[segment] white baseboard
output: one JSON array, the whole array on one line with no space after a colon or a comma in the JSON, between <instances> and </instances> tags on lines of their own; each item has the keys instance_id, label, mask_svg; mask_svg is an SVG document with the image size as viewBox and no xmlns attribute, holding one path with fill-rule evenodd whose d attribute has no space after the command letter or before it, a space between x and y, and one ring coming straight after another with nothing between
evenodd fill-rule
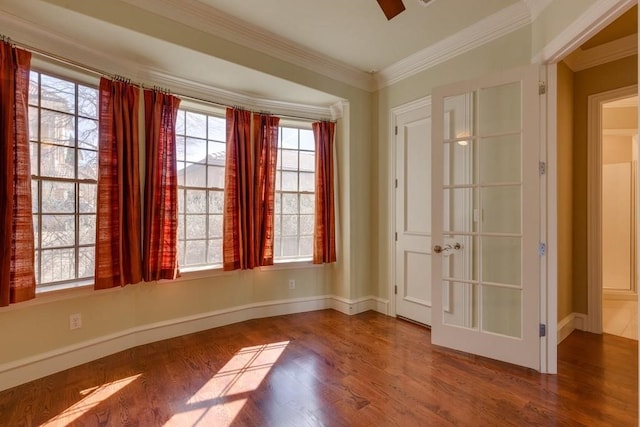
<instances>
[{"instance_id":1,"label":"white baseboard","mask_svg":"<svg viewBox=\"0 0 640 427\"><path fill-rule=\"evenodd\" d=\"M272 301L251 304L140 326L29 357L0 365L0 391L112 354L140 345L253 319L326 309L330 308L349 315L358 314L368 310L374 310L387 315L388 301L373 296L352 300L332 295Z\"/></svg>"},{"instance_id":2,"label":"white baseboard","mask_svg":"<svg viewBox=\"0 0 640 427\"><path fill-rule=\"evenodd\" d=\"M575 330L586 330L587 315L580 313L572 313L566 317L558 322L558 345L568 336Z\"/></svg>"}]
</instances>

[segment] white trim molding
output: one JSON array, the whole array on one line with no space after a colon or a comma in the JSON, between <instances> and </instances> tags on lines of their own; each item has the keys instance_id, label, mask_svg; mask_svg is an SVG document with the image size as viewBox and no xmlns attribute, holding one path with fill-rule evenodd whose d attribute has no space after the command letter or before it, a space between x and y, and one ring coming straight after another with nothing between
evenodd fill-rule
<instances>
[{"instance_id":1,"label":"white trim molding","mask_svg":"<svg viewBox=\"0 0 640 427\"><path fill-rule=\"evenodd\" d=\"M351 300L333 295L324 295L313 297L270 301L233 307L136 327L92 339L54 350L0 365L0 391L103 357L140 345L253 319L327 309L333 309L345 314L353 315L372 310L388 315L388 301L372 296Z\"/></svg>"},{"instance_id":2,"label":"white trim molding","mask_svg":"<svg viewBox=\"0 0 640 427\"><path fill-rule=\"evenodd\" d=\"M617 60L637 54L638 42L638 36L634 34L585 50L579 48L563 59L572 71L576 72Z\"/></svg>"},{"instance_id":3,"label":"white trim molding","mask_svg":"<svg viewBox=\"0 0 640 427\"><path fill-rule=\"evenodd\" d=\"M602 301L603 297L602 278L602 147L602 121L601 112L602 106L605 102L612 101L626 97L637 95L637 85L633 85L588 96L588 117L587 154L587 250L587 282L588 301L586 330L595 333L602 333Z\"/></svg>"},{"instance_id":4,"label":"white trim molding","mask_svg":"<svg viewBox=\"0 0 640 427\"><path fill-rule=\"evenodd\" d=\"M586 330L585 326L587 322L587 315L580 313L572 313L560 321L559 321L557 326L558 332L558 345L575 330Z\"/></svg>"},{"instance_id":5,"label":"white trim molding","mask_svg":"<svg viewBox=\"0 0 640 427\"><path fill-rule=\"evenodd\" d=\"M461 31L434 44L387 67L375 74L377 89L389 86L418 73L435 66L457 56L470 51L482 45L497 39L507 34L524 27L531 23L531 17L528 9L523 2L518 2L473 24Z\"/></svg>"},{"instance_id":6,"label":"white trim molding","mask_svg":"<svg viewBox=\"0 0 640 427\"><path fill-rule=\"evenodd\" d=\"M573 22L552 40L539 52L533 56L532 63L551 63L558 62L570 53L578 48L592 36L601 30L612 22L628 9L637 3L637 0L598 0L590 7L577 19Z\"/></svg>"}]
</instances>

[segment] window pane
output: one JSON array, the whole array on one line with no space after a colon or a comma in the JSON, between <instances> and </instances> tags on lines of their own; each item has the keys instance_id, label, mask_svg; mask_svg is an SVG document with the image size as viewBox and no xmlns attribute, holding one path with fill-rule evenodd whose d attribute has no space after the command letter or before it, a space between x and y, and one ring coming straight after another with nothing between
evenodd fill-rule
<instances>
[{"instance_id":1,"label":"window pane","mask_svg":"<svg viewBox=\"0 0 640 427\"><path fill-rule=\"evenodd\" d=\"M75 213L75 184L73 183L54 181L42 181L42 211L46 213Z\"/></svg>"},{"instance_id":2,"label":"window pane","mask_svg":"<svg viewBox=\"0 0 640 427\"><path fill-rule=\"evenodd\" d=\"M297 256L299 252L298 249L298 240L297 236L295 237L283 237L283 251L282 255L285 257Z\"/></svg>"},{"instance_id":3,"label":"window pane","mask_svg":"<svg viewBox=\"0 0 640 427\"><path fill-rule=\"evenodd\" d=\"M186 181L185 185L189 187L206 187L206 166L202 164L192 163L186 163L185 173Z\"/></svg>"},{"instance_id":4,"label":"window pane","mask_svg":"<svg viewBox=\"0 0 640 427\"><path fill-rule=\"evenodd\" d=\"M298 209L298 194L282 194L282 213L287 214L298 214L299 210Z\"/></svg>"},{"instance_id":5,"label":"window pane","mask_svg":"<svg viewBox=\"0 0 640 427\"><path fill-rule=\"evenodd\" d=\"M78 143L79 147L92 149L97 150L98 148L98 121L90 119L82 118L78 118Z\"/></svg>"},{"instance_id":6,"label":"window pane","mask_svg":"<svg viewBox=\"0 0 640 427\"><path fill-rule=\"evenodd\" d=\"M176 156L177 160L184 161L185 159L186 148L185 147L186 140L184 136L176 136Z\"/></svg>"},{"instance_id":7,"label":"window pane","mask_svg":"<svg viewBox=\"0 0 640 427\"><path fill-rule=\"evenodd\" d=\"M95 256L95 247L83 247L79 249L79 265L78 278L88 278L94 276L95 266L94 262Z\"/></svg>"},{"instance_id":8,"label":"window pane","mask_svg":"<svg viewBox=\"0 0 640 427\"><path fill-rule=\"evenodd\" d=\"M73 113L75 112L75 83L42 74L41 77L41 107L62 112Z\"/></svg>"},{"instance_id":9,"label":"window pane","mask_svg":"<svg viewBox=\"0 0 640 427\"><path fill-rule=\"evenodd\" d=\"M95 244L96 228L96 215L79 215L79 245L91 245Z\"/></svg>"},{"instance_id":10,"label":"window pane","mask_svg":"<svg viewBox=\"0 0 640 427\"><path fill-rule=\"evenodd\" d=\"M280 146L283 148L289 148L297 150L298 148L298 129L288 128L281 128L281 142Z\"/></svg>"},{"instance_id":11,"label":"window pane","mask_svg":"<svg viewBox=\"0 0 640 427\"><path fill-rule=\"evenodd\" d=\"M282 215L282 234L286 236L293 236L298 234L298 215Z\"/></svg>"},{"instance_id":12,"label":"window pane","mask_svg":"<svg viewBox=\"0 0 640 427\"><path fill-rule=\"evenodd\" d=\"M208 138L211 140L222 141L222 142L226 141L226 120L223 118L213 116L209 116L208 119L209 126L208 133Z\"/></svg>"},{"instance_id":13,"label":"window pane","mask_svg":"<svg viewBox=\"0 0 640 427\"><path fill-rule=\"evenodd\" d=\"M222 238L223 232L223 215L209 215L209 221L208 238Z\"/></svg>"},{"instance_id":14,"label":"window pane","mask_svg":"<svg viewBox=\"0 0 640 427\"><path fill-rule=\"evenodd\" d=\"M282 155L281 158L281 169L285 170L289 170L298 171L298 150L281 150Z\"/></svg>"},{"instance_id":15,"label":"window pane","mask_svg":"<svg viewBox=\"0 0 640 427\"><path fill-rule=\"evenodd\" d=\"M313 130L304 129L300 129L300 149L303 150L315 151L315 143L313 134Z\"/></svg>"},{"instance_id":16,"label":"window pane","mask_svg":"<svg viewBox=\"0 0 640 427\"><path fill-rule=\"evenodd\" d=\"M224 183L225 179L224 174L224 165L219 165L217 166L208 166L207 187L212 188L220 188L220 189L224 188Z\"/></svg>"},{"instance_id":17,"label":"window pane","mask_svg":"<svg viewBox=\"0 0 640 427\"><path fill-rule=\"evenodd\" d=\"M29 107L28 113L29 115L29 140L33 141L37 141L39 137L39 113L37 108L33 107Z\"/></svg>"},{"instance_id":18,"label":"window pane","mask_svg":"<svg viewBox=\"0 0 640 427\"><path fill-rule=\"evenodd\" d=\"M207 158L207 142L205 139L187 138L186 141L186 160L190 162L205 163Z\"/></svg>"},{"instance_id":19,"label":"window pane","mask_svg":"<svg viewBox=\"0 0 640 427\"><path fill-rule=\"evenodd\" d=\"M206 263L206 240L198 240L196 241L186 241L185 261L185 265L201 265Z\"/></svg>"},{"instance_id":20,"label":"window pane","mask_svg":"<svg viewBox=\"0 0 640 427\"><path fill-rule=\"evenodd\" d=\"M37 213L39 210L38 205L39 207L38 199L39 195L38 192L38 188L37 181L33 180L31 183L32 201L32 213Z\"/></svg>"},{"instance_id":21,"label":"window pane","mask_svg":"<svg viewBox=\"0 0 640 427\"><path fill-rule=\"evenodd\" d=\"M222 257L222 239L214 239L209 241L209 245L208 249L207 262L209 264L220 264L223 262Z\"/></svg>"},{"instance_id":22,"label":"window pane","mask_svg":"<svg viewBox=\"0 0 640 427\"><path fill-rule=\"evenodd\" d=\"M31 70L30 75L29 98L29 105L33 105L38 106L39 90L39 85L38 81L39 77L39 73Z\"/></svg>"},{"instance_id":23,"label":"window pane","mask_svg":"<svg viewBox=\"0 0 640 427\"><path fill-rule=\"evenodd\" d=\"M98 91L97 89L81 85L78 85L78 109L79 115L89 118L98 120L97 112L98 110Z\"/></svg>"},{"instance_id":24,"label":"window pane","mask_svg":"<svg viewBox=\"0 0 640 427\"><path fill-rule=\"evenodd\" d=\"M301 151L300 154L300 171L306 171L315 172L315 153L311 152Z\"/></svg>"},{"instance_id":25,"label":"window pane","mask_svg":"<svg viewBox=\"0 0 640 427\"><path fill-rule=\"evenodd\" d=\"M30 143L30 164L31 174L34 175L38 175L39 173L38 149L39 144L35 143L31 142L33 143Z\"/></svg>"},{"instance_id":26,"label":"window pane","mask_svg":"<svg viewBox=\"0 0 640 427\"><path fill-rule=\"evenodd\" d=\"M74 246L75 242L75 217L72 215L42 215L42 227L41 231L42 237L42 247L45 248L61 247Z\"/></svg>"},{"instance_id":27,"label":"window pane","mask_svg":"<svg viewBox=\"0 0 640 427\"><path fill-rule=\"evenodd\" d=\"M175 131L177 135L184 135L185 133L185 111L183 110L178 110L177 114L176 129Z\"/></svg>"},{"instance_id":28,"label":"window pane","mask_svg":"<svg viewBox=\"0 0 640 427\"><path fill-rule=\"evenodd\" d=\"M60 145L66 145L71 146L75 145L75 117L72 115L53 111L41 110L40 131L40 138L41 142L48 142Z\"/></svg>"},{"instance_id":29,"label":"window pane","mask_svg":"<svg viewBox=\"0 0 640 427\"><path fill-rule=\"evenodd\" d=\"M185 134L188 136L206 139L207 135L207 122L206 115L198 113L190 112L186 112L186 130Z\"/></svg>"},{"instance_id":30,"label":"window pane","mask_svg":"<svg viewBox=\"0 0 640 427\"><path fill-rule=\"evenodd\" d=\"M313 255L313 237L300 237L300 251L299 255L302 256L309 257Z\"/></svg>"},{"instance_id":31,"label":"window pane","mask_svg":"<svg viewBox=\"0 0 640 427\"><path fill-rule=\"evenodd\" d=\"M224 205L224 195L223 191L209 191L209 213L217 213L222 214Z\"/></svg>"},{"instance_id":32,"label":"window pane","mask_svg":"<svg viewBox=\"0 0 640 427\"><path fill-rule=\"evenodd\" d=\"M62 147L49 145L41 144L40 150L41 149L40 169L41 176L68 178L74 178L75 174L75 152L73 148Z\"/></svg>"},{"instance_id":33,"label":"window pane","mask_svg":"<svg viewBox=\"0 0 640 427\"><path fill-rule=\"evenodd\" d=\"M179 213L178 218L178 239L180 240L184 240L185 238L185 215Z\"/></svg>"},{"instance_id":34,"label":"window pane","mask_svg":"<svg viewBox=\"0 0 640 427\"><path fill-rule=\"evenodd\" d=\"M184 186L185 184L185 173L186 165L184 162L178 161L177 164L177 174L178 186Z\"/></svg>"},{"instance_id":35,"label":"window pane","mask_svg":"<svg viewBox=\"0 0 640 427\"><path fill-rule=\"evenodd\" d=\"M75 279L75 253L74 249L55 249L53 250L41 250L41 266L42 270L41 283L46 283Z\"/></svg>"},{"instance_id":36,"label":"window pane","mask_svg":"<svg viewBox=\"0 0 640 427\"><path fill-rule=\"evenodd\" d=\"M97 208L96 196L97 196L97 184L88 184L80 183L79 186L79 212L84 213L95 213Z\"/></svg>"},{"instance_id":37,"label":"window pane","mask_svg":"<svg viewBox=\"0 0 640 427\"><path fill-rule=\"evenodd\" d=\"M300 235L313 235L314 229L314 215L301 215L300 218Z\"/></svg>"},{"instance_id":38,"label":"window pane","mask_svg":"<svg viewBox=\"0 0 640 427\"><path fill-rule=\"evenodd\" d=\"M300 214L315 214L315 194L300 194Z\"/></svg>"},{"instance_id":39,"label":"window pane","mask_svg":"<svg viewBox=\"0 0 640 427\"><path fill-rule=\"evenodd\" d=\"M206 224L206 215L186 215L186 239L193 239L202 238L207 235Z\"/></svg>"},{"instance_id":40,"label":"window pane","mask_svg":"<svg viewBox=\"0 0 640 427\"><path fill-rule=\"evenodd\" d=\"M206 213L206 207L207 199L205 190L186 190L186 213Z\"/></svg>"},{"instance_id":41,"label":"window pane","mask_svg":"<svg viewBox=\"0 0 640 427\"><path fill-rule=\"evenodd\" d=\"M298 191L298 172L282 172L282 191Z\"/></svg>"},{"instance_id":42,"label":"window pane","mask_svg":"<svg viewBox=\"0 0 640 427\"><path fill-rule=\"evenodd\" d=\"M79 149L78 152L78 178L84 180L88 179L93 180L97 180L98 166L98 153L95 151Z\"/></svg>"},{"instance_id":43,"label":"window pane","mask_svg":"<svg viewBox=\"0 0 640 427\"><path fill-rule=\"evenodd\" d=\"M315 173L301 172L300 175L300 191L310 192L314 192L315 190Z\"/></svg>"}]
</instances>

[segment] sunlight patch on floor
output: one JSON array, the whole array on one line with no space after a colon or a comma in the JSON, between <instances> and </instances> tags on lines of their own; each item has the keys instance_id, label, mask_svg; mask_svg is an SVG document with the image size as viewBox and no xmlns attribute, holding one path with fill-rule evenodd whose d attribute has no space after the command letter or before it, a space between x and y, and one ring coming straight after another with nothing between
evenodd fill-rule
<instances>
[{"instance_id":1,"label":"sunlight patch on floor","mask_svg":"<svg viewBox=\"0 0 640 427\"><path fill-rule=\"evenodd\" d=\"M173 416L165 425L200 425L211 425L210 422L215 422L215 426L226 426L231 424L240 412L248 399L247 394L257 390L260 385L277 361L289 343L289 341L242 348L221 369L188 400L187 404L190 408Z\"/></svg>"},{"instance_id":2,"label":"sunlight patch on floor","mask_svg":"<svg viewBox=\"0 0 640 427\"><path fill-rule=\"evenodd\" d=\"M142 373L129 377L84 390L79 393L85 397L58 415L47 422L42 426L53 426L68 425L77 420L107 399L117 393L140 377Z\"/></svg>"}]
</instances>

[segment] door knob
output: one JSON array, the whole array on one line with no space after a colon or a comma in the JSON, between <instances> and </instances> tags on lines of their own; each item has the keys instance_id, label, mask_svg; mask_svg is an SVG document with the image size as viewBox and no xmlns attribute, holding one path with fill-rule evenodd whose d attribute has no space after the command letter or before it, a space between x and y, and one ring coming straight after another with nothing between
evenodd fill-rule
<instances>
[{"instance_id":1,"label":"door knob","mask_svg":"<svg viewBox=\"0 0 640 427\"><path fill-rule=\"evenodd\" d=\"M439 245L435 245L433 248L433 252L437 253L438 254L443 252L443 248Z\"/></svg>"}]
</instances>

